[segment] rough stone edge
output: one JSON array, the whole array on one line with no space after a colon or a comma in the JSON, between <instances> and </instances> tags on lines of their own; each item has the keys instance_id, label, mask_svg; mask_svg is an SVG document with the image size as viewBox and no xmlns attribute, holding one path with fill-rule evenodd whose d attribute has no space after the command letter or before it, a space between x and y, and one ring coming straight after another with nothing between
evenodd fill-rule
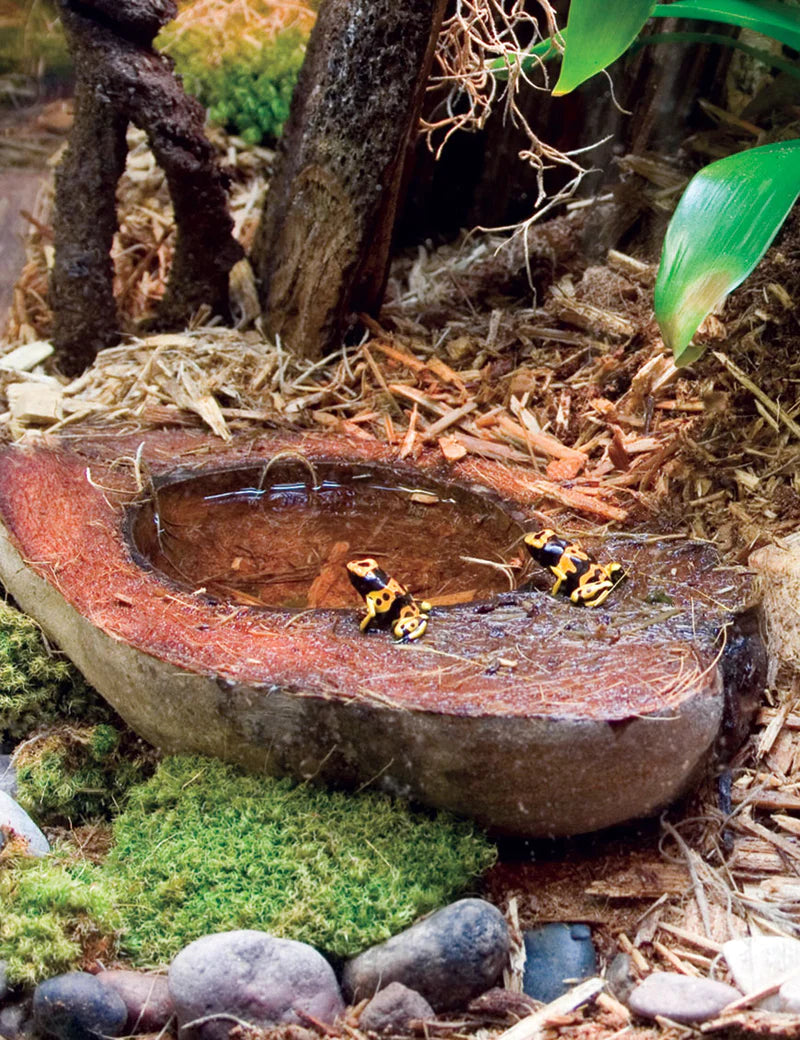
<instances>
[{"instance_id":1,"label":"rough stone edge","mask_svg":"<svg viewBox=\"0 0 800 1040\"><path fill-rule=\"evenodd\" d=\"M232 686L213 676L182 670L110 636L76 611L55 587L34 573L18 552L6 527L0 524L0 579L22 609L31 616L138 733L167 752L193 752L217 756L254 770L351 787L365 786L472 817L492 831L531 838L589 832L653 813L682 795L702 768L719 730L723 709L723 685L718 667L710 671L703 687L675 711L618 722L549 718L460 717L329 699L273 687ZM671 728L671 741L663 740L665 725ZM656 726L659 739L650 740Z\"/></svg>"}]
</instances>

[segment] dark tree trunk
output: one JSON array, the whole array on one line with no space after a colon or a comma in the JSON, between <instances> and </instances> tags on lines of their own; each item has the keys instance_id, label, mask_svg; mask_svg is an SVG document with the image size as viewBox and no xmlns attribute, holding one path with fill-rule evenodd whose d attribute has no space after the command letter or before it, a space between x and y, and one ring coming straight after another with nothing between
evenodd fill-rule
<instances>
[{"instance_id":1,"label":"dark tree trunk","mask_svg":"<svg viewBox=\"0 0 800 1040\"><path fill-rule=\"evenodd\" d=\"M231 234L232 222L227 212L225 177L215 165L211 148L203 132L205 113L199 103L185 95L172 70L171 61L151 48L154 34L177 13L174 0L90 0L79 3L61 0L61 16L73 57L76 77L75 118L69 148L56 177L55 260L50 287L54 324L54 343L62 370L73 375L91 363L98 350L116 341L118 335L113 288L113 273L109 252L116 227L115 189L125 161L125 132L129 120L146 132L157 162L165 170L177 222L177 242L167 289L156 320L159 328L184 324L202 303L227 317L229 269L243 253Z\"/></svg>"},{"instance_id":2,"label":"dark tree trunk","mask_svg":"<svg viewBox=\"0 0 800 1040\"><path fill-rule=\"evenodd\" d=\"M53 316L53 340L62 370L69 374L77 374L91 363L98 351L117 342L118 334L110 252L117 225L115 190L125 165L127 119L121 115L108 97L97 92L87 80L78 77L74 98L76 117L68 148L55 175L54 206L54 230L55 258L49 286L50 305Z\"/></svg>"},{"instance_id":3,"label":"dark tree trunk","mask_svg":"<svg viewBox=\"0 0 800 1040\"><path fill-rule=\"evenodd\" d=\"M313 357L338 346L349 314L355 311L377 312L385 287L392 236L410 144L413 140L446 0L325 0L312 34L281 145L279 165L268 194L252 255L269 330L297 353Z\"/></svg>"}]
</instances>

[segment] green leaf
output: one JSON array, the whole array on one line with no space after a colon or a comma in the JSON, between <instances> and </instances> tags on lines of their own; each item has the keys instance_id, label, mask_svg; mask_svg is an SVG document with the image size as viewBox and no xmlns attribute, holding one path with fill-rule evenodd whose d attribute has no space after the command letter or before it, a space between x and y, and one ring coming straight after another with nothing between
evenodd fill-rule
<instances>
[{"instance_id":1,"label":"green leaf","mask_svg":"<svg viewBox=\"0 0 800 1040\"><path fill-rule=\"evenodd\" d=\"M800 8L792 7L777 0L677 0L673 3L656 5L653 14L657 17L679 17L715 21L748 28L774 38L796 50L800 50Z\"/></svg>"},{"instance_id":2,"label":"green leaf","mask_svg":"<svg viewBox=\"0 0 800 1040\"><path fill-rule=\"evenodd\" d=\"M553 91L554 96L566 94L613 62L626 51L652 13L656 0L604 0L603 4L594 0L571 0L566 30L567 42L564 52L561 73Z\"/></svg>"},{"instance_id":3,"label":"green leaf","mask_svg":"<svg viewBox=\"0 0 800 1040\"><path fill-rule=\"evenodd\" d=\"M686 365L697 359L705 349L690 342L700 323L751 273L766 251L800 193L800 138L755 148L725 158L707 166L691 179L667 228L655 289L655 314L666 345L672 350L678 365Z\"/></svg>"}]
</instances>

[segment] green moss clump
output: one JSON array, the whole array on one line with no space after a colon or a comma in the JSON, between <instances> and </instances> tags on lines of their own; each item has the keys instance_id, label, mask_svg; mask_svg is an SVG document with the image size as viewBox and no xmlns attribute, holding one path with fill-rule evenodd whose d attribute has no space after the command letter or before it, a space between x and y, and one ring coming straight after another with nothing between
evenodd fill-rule
<instances>
[{"instance_id":1,"label":"green moss clump","mask_svg":"<svg viewBox=\"0 0 800 1040\"><path fill-rule=\"evenodd\" d=\"M6 964L8 978L12 983L35 984L41 980L77 967L89 949L105 958L113 957L121 917L114 904L113 887L99 868L84 862L75 864L63 850L54 849L48 857L9 856L5 850L0 859L0 957Z\"/></svg>"},{"instance_id":2,"label":"green moss clump","mask_svg":"<svg viewBox=\"0 0 800 1040\"><path fill-rule=\"evenodd\" d=\"M305 51L305 37L299 30L288 30L280 33L272 40L260 45L247 36L239 36L235 48L229 45L215 61L213 56L219 53L218 32L210 34L208 29L198 27L189 29L172 38L168 28L158 40L173 59L187 91L199 100L208 110L209 119L252 144L274 141L279 137L288 116L291 98Z\"/></svg>"},{"instance_id":3,"label":"green moss clump","mask_svg":"<svg viewBox=\"0 0 800 1040\"><path fill-rule=\"evenodd\" d=\"M471 880L494 862L496 850L472 824L441 813L418 812L383 795L333 792L287 780L250 775L215 760L183 755L163 760L152 780L131 790L127 807L114 824L115 844L104 867L114 876L126 920L122 949L139 965L164 963L190 941L210 932L250 927L306 942L336 955L350 955L397 932L420 916L462 893Z\"/></svg>"},{"instance_id":4,"label":"green moss clump","mask_svg":"<svg viewBox=\"0 0 800 1040\"><path fill-rule=\"evenodd\" d=\"M87 684L78 671L63 657L54 655L47 646L40 629L33 620L7 604L0 602L0 741L17 740L27 735L36 727L59 720L78 718L84 721L108 722L113 718L112 711Z\"/></svg>"},{"instance_id":5,"label":"green moss clump","mask_svg":"<svg viewBox=\"0 0 800 1040\"><path fill-rule=\"evenodd\" d=\"M124 795L130 787L147 779L155 768L156 752L130 732L104 722L93 726L59 726L22 748L16 759L18 791L17 801L41 824L68 821L74 826L99 817L108 818L120 812Z\"/></svg>"}]
</instances>

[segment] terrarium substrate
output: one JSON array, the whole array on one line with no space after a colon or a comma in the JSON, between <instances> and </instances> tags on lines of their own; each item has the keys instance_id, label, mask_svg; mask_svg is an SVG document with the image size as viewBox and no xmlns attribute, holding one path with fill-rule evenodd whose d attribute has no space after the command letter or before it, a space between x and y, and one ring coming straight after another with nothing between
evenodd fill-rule
<instances>
[{"instance_id":1,"label":"terrarium substrate","mask_svg":"<svg viewBox=\"0 0 800 1040\"><path fill-rule=\"evenodd\" d=\"M0 373L8 438L33 437L40 430L68 435L70 424L89 421L114 432L177 425L209 429L222 439L275 424L328 430L387 444L403 459L431 446L446 459L485 458L527 466L539 493L536 518L572 533L628 528L712 540L729 563L746 564L751 550L795 532L800 522L798 402L791 400L800 368L792 337L795 305L783 283L797 280L796 259L776 245L752 280L704 330L714 349L689 371L676 371L659 338L650 308L655 265L617 252L586 268L578 242L586 206L530 231L528 247L545 280L537 298L527 289L523 243L488 234L468 236L438 249L424 247L396 261L380 321L366 320L363 342L316 363L298 362L259 332L256 300L245 264L236 273L234 304L241 325L236 331L202 324L177 335L135 336L135 325L162 291L171 249L171 224L162 177L141 141L135 141L121 190L116 282L126 340L100 355L91 370L69 384L47 370L49 317L45 303L49 216L48 198L40 199L9 326L8 353ZM603 954L626 948L639 972L652 968L706 975L726 939L751 933L800 934L800 680L788 667L779 670L759 712L751 739L733 758L733 811L721 809L712 777L689 803L674 808L656 824L557 850L514 849L489 876L486 890L525 927L541 921L580 920L593 924ZM220 138L220 149L235 167L232 205L238 236L249 244L270 156ZM627 1024L622 1008L606 1003L547 1025L567 1035L616 1033ZM440 1029L455 1036L498 1021L484 1012ZM659 171L639 166L641 191L657 206ZM758 1015L749 1018L755 1033L769 1028Z\"/></svg>"}]
</instances>

